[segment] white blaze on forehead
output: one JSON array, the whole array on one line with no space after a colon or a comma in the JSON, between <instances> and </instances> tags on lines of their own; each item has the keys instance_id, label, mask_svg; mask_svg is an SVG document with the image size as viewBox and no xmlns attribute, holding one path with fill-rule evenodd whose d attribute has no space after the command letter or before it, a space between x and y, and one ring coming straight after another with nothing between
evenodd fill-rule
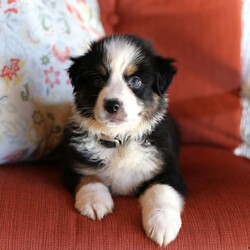
<instances>
[{"instance_id":1,"label":"white blaze on forehead","mask_svg":"<svg viewBox=\"0 0 250 250\"><path fill-rule=\"evenodd\" d=\"M104 43L104 48L106 51L106 63L109 68L113 74L117 76L118 75L122 76L123 73L128 66L132 64L132 65L136 63L141 56L141 52L140 49L133 44L128 40L123 37L119 38L116 37Z\"/></svg>"},{"instance_id":2,"label":"white blaze on forehead","mask_svg":"<svg viewBox=\"0 0 250 250\"><path fill-rule=\"evenodd\" d=\"M139 123L140 117L138 116L142 109L142 105L138 101L136 96L128 86L123 77L124 73L128 66L135 65L137 61L141 58L141 50L133 44L129 40L122 37L116 37L109 40L104 43L104 61L110 73L108 84L100 91L95 108L95 117L103 122L107 122L107 118L109 115L104 108L104 104L105 100L116 99L122 104L122 109L121 107L120 112L122 111L124 115L124 122L128 123L132 123L131 126Z\"/></svg>"}]
</instances>

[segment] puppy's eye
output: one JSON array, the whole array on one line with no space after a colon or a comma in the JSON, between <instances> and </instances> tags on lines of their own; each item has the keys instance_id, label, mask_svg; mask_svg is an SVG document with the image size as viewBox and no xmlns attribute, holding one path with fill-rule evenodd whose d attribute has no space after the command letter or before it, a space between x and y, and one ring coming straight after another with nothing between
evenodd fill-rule
<instances>
[{"instance_id":1,"label":"puppy's eye","mask_svg":"<svg viewBox=\"0 0 250 250\"><path fill-rule=\"evenodd\" d=\"M129 79L128 84L128 85L134 89L137 89L141 87L142 83L141 79L138 77L137 76L133 76L133 77Z\"/></svg>"},{"instance_id":2,"label":"puppy's eye","mask_svg":"<svg viewBox=\"0 0 250 250\"><path fill-rule=\"evenodd\" d=\"M95 77L94 83L97 87L98 86L102 85L103 81L101 77L97 77L96 79Z\"/></svg>"}]
</instances>

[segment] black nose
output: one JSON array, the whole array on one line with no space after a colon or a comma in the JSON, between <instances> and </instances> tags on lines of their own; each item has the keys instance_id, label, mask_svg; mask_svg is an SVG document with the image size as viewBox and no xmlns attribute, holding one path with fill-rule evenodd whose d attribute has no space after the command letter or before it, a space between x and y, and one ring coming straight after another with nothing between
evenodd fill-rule
<instances>
[{"instance_id":1,"label":"black nose","mask_svg":"<svg viewBox=\"0 0 250 250\"><path fill-rule=\"evenodd\" d=\"M113 114L119 111L119 110L121 106L121 102L120 102L116 99L107 99L109 100L105 100L104 107L107 112L111 114Z\"/></svg>"}]
</instances>

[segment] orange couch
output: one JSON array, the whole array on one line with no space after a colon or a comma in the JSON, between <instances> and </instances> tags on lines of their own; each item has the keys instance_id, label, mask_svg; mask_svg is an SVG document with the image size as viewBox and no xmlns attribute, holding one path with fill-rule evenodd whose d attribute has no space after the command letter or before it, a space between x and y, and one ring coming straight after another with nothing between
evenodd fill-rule
<instances>
[{"instance_id":1,"label":"orange couch","mask_svg":"<svg viewBox=\"0 0 250 250\"><path fill-rule=\"evenodd\" d=\"M180 124L183 141L181 152L181 161L182 171L188 185L188 195L183 216L183 226L177 239L169 245L166 249L198 249L250 249L250 165L248 160L236 157L232 150L240 143L240 119L241 111L239 95L240 83L240 21L241 9L240 0L213 0L209 1L197 0L145 0L141 1L125 0L100 0L102 19L107 33L133 33L151 40L160 54L177 58L178 73L170 90L170 110ZM41 162L4 166L0 168L0 249L73 249L160 249L146 237L142 227L140 206L134 197L116 197L114 213L101 221L92 221L79 215L73 206L73 198L64 188L61 181L61 167L59 162Z\"/></svg>"}]
</instances>

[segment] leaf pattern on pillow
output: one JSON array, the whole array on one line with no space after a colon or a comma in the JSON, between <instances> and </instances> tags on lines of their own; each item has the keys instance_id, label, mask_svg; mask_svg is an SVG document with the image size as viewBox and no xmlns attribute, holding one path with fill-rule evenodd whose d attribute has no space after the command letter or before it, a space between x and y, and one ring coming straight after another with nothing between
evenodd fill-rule
<instances>
[{"instance_id":1,"label":"leaf pattern on pillow","mask_svg":"<svg viewBox=\"0 0 250 250\"><path fill-rule=\"evenodd\" d=\"M64 128L71 110L72 90L66 69L70 66L69 57L83 54L88 47L90 42L103 36L104 32L100 20L97 0L79 0L45 1L41 0L31 1L14 1L2 1L0 9L0 123L0 164L25 160L37 159L45 156L53 150L61 141Z\"/></svg>"}]
</instances>

